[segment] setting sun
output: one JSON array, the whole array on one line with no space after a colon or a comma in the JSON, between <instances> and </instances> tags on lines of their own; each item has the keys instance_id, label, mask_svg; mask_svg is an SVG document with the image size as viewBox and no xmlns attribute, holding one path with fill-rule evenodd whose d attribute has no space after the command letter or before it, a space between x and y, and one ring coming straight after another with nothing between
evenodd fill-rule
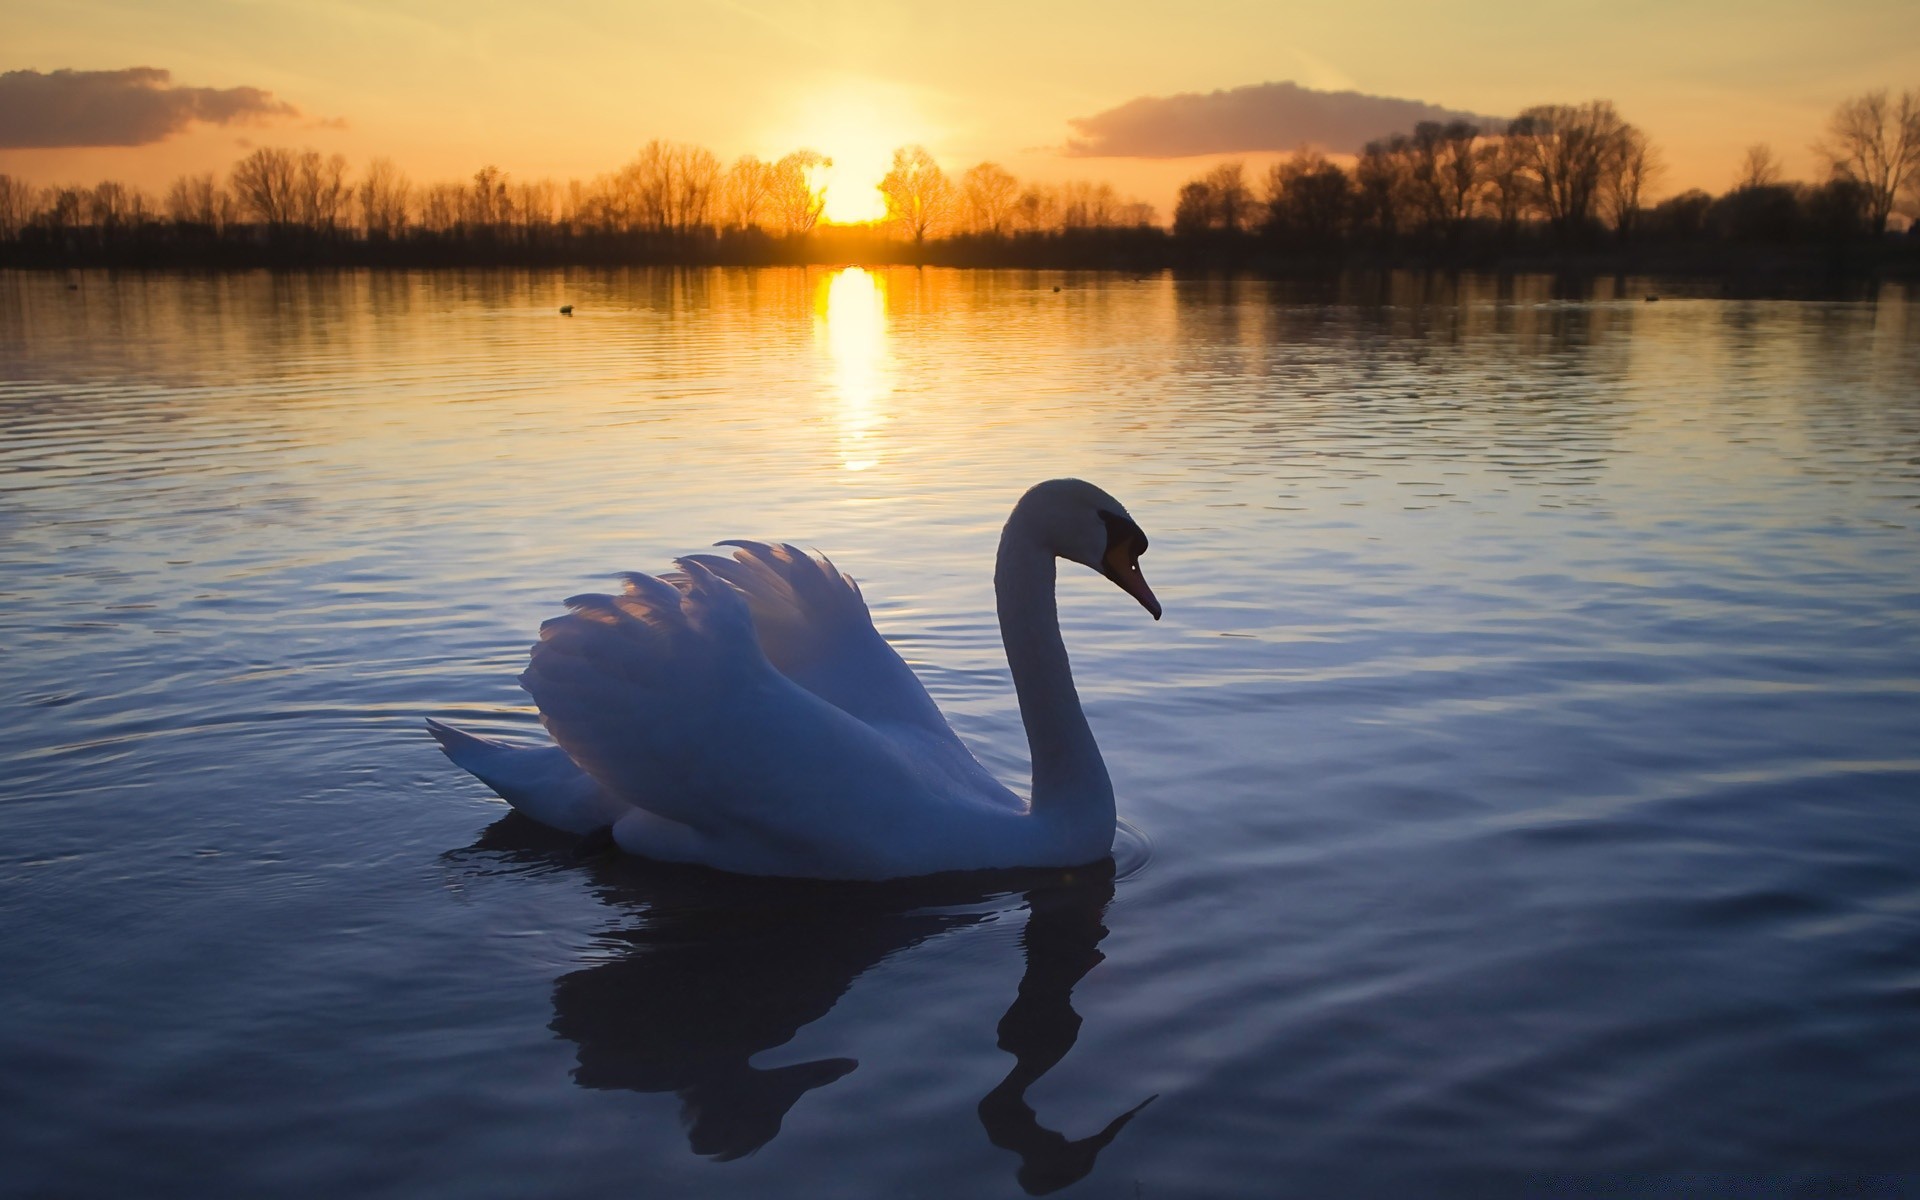
<instances>
[{"instance_id":1,"label":"setting sun","mask_svg":"<svg viewBox=\"0 0 1920 1200\"><path fill-rule=\"evenodd\" d=\"M889 168L894 148L927 139L928 127L911 92L900 85L848 78L813 91L793 106L791 122L769 132L770 144L812 146L832 161L819 170L816 182L824 187L825 220L834 224L859 224L880 220L887 214L877 186Z\"/></svg>"}]
</instances>

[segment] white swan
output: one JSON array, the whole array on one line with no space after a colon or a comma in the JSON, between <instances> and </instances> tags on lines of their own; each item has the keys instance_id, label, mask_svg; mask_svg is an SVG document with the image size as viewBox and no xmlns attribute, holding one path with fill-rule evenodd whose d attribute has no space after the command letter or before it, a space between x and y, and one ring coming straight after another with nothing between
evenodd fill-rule
<instances>
[{"instance_id":1,"label":"white swan","mask_svg":"<svg viewBox=\"0 0 1920 1200\"><path fill-rule=\"evenodd\" d=\"M1066 558L1104 573L1159 619L1161 610L1137 565L1148 540L1117 500L1083 480L1061 479L1036 484L1018 501L1001 534L994 578L999 623L1034 763L1030 803L999 784L967 750L909 668L875 630L857 585L827 562L786 546L734 540L734 556L690 555L663 577L628 573L623 596L583 595L566 600L571 614L546 621L521 679L557 745L527 748L480 737L428 720L446 755L536 821L572 833L605 830L627 852L747 874L873 880L969 869L1079 865L1108 855L1117 824L1112 785L1075 690L1057 618L1054 559Z\"/></svg>"}]
</instances>

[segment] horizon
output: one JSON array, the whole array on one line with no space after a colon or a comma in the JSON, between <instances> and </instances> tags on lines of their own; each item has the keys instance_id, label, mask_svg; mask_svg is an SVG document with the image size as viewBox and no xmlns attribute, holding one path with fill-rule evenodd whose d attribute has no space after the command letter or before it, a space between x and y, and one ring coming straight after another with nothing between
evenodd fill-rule
<instances>
[{"instance_id":1,"label":"horizon","mask_svg":"<svg viewBox=\"0 0 1920 1200\"><path fill-rule=\"evenodd\" d=\"M1300 144L1350 154L1339 140L1396 115L1409 128L1419 108L1499 120L1535 104L1609 99L1651 138L1666 162L1650 197L1729 187L1748 144L1769 143L1791 180L1824 176L1812 147L1837 103L1864 89L1920 85L1920 9L1862 1L1817 14L1716 4L1636 22L1495 3L1470 20L1393 2L1352 14L1220 4L1209 17L1168 24L1147 10L1028 13L994 7L967 17L917 15L896 6L823 5L795 20L739 2L670 13L654 22L592 3L554 16L495 6L442 14L429 4L375 12L237 12L220 3L192 3L159 15L115 0L85 15L39 3L22 13L0 63L11 113L0 113L0 171L43 186L120 180L157 194L182 174L225 173L255 146L278 146L344 155L356 170L387 157L420 184L466 178L489 164L517 180L589 180L615 170L652 138L708 147L723 161L814 148L834 162L824 171L829 221L846 224L881 216L877 186L895 146L922 143L950 173L987 161L1042 184L1092 179L1152 205L1164 223L1180 184L1218 162L1240 159L1256 174Z\"/></svg>"}]
</instances>

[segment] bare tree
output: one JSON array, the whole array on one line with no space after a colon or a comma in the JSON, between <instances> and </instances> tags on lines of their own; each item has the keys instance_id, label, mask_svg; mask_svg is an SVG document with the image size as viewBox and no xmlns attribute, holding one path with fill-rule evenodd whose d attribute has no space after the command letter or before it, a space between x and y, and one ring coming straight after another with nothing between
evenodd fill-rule
<instances>
[{"instance_id":1,"label":"bare tree","mask_svg":"<svg viewBox=\"0 0 1920 1200\"><path fill-rule=\"evenodd\" d=\"M13 240L25 228L33 211L34 190L22 180L6 174L0 174L0 240Z\"/></svg>"},{"instance_id":2,"label":"bare tree","mask_svg":"<svg viewBox=\"0 0 1920 1200\"><path fill-rule=\"evenodd\" d=\"M50 188L43 192L35 219L36 224L56 233L79 228L85 223L88 194L86 189L69 186Z\"/></svg>"},{"instance_id":3,"label":"bare tree","mask_svg":"<svg viewBox=\"0 0 1920 1200\"><path fill-rule=\"evenodd\" d=\"M256 221L277 229L289 225L295 218L296 183L299 172L298 157L292 151L276 147L263 147L256 150L236 164L231 173L230 185L243 210Z\"/></svg>"},{"instance_id":4,"label":"bare tree","mask_svg":"<svg viewBox=\"0 0 1920 1200\"><path fill-rule=\"evenodd\" d=\"M327 157L314 150L306 150L299 156L296 189L295 215L309 230L330 234L335 233L346 215L351 197L351 189L346 181L348 165L344 156L337 154Z\"/></svg>"},{"instance_id":5,"label":"bare tree","mask_svg":"<svg viewBox=\"0 0 1920 1200\"><path fill-rule=\"evenodd\" d=\"M758 228L769 210L774 184L773 166L751 154L736 159L728 168L722 186L722 201L723 224L731 228Z\"/></svg>"},{"instance_id":6,"label":"bare tree","mask_svg":"<svg viewBox=\"0 0 1920 1200\"><path fill-rule=\"evenodd\" d=\"M832 166L832 160L816 151L802 148L783 156L772 168L771 204L777 221L785 233L801 235L811 232L823 215L826 202L825 190L815 182L818 170Z\"/></svg>"},{"instance_id":7,"label":"bare tree","mask_svg":"<svg viewBox=\"0 0 1920 1200\"><path fill-rule=\"evenodd\" d=\"M164 201L165 212L176 225L199 227L212 232L221 232L234 221L235 206L231 195L211 173L177 178L170 187Z\"/></svg>"},{"instance_id":8,"label":"bare tree","mask_svg":"<svg viewBox=\"0 0 1920 1200\"><path fill-rule=\"evenodd\" d=\"M1530 181L1524 170L1522 143L1514 138L1503 136L1483 144L1480 149L1481 167L1480 171L1487 208L1496 221L1502 238L1510 240L1516 231L1521 216L1534 201Z\"/></svg>"},{"instance_id":9,"label":"bare tree","mask_svg":"<svg viewBox=\"0 0 1920 1200\"><path fill-rule=\"evenodd\" d=\"M384 157L371 160L357 194L361 223L368 237L383 240L395 237L405 229L412 188L409 179Z\"/></svg>"},{"instance_id":10,"label":"bare tree","mask_svg":"<svg viewBox=\"0 0 1920 1200\"><path fill-rule=\"evenodd\" d=\"M1356 186L1355 215L1359 224L1371 228L1383 240L1392 241L1412 214L1411 192L1413 167L1411 142L1406 136L1397 134L1367 143L1356 161L1354 177Z\"/></svg>"},{"instance_id":11,"label":"bare tree","mask_svg":"<svg viewBox=\"0 0 1920 1200\"><path fill-rule=\"evenodd\" d=\"M1920 187L1920 90L1905 91L1895 101L1883 87L1843 101L1830 118L1827 136L1814 147L1828 161L1835 176L1854 181L1864 189L1866 216L1875 236L1883 234L1897 196L1908 187Z\"/></svg>"},{"instance_id":12,"label":"bare tree","mask_svg":"<svg viewBox=\"0 0 1920 1200\"><path fill-rule=\"evenodd\" d=\"M711 225L714 201L721 174L719 161L705 148L655 139L613 177L610 209L616 214L615 224L663 233L685 234Z\"/></svg>"},{"instance_id":13,"label":"bare tree","mask_svg":"<svg viewBox=\"0 0 1920 1200\"><path fill-rule=\"evenodd\" d=\"M464 191L462 207L462 224L473 229L495 231L500 227L509 224L512 218L511 204L506 173L490 164L475 172L469 187Z\"/></svg>"},{"instance_id":14,"label":"bare tree","mask_svg":"<svg viewBox=\"0 0 1920 1200\"><path fill-rule=\"evenodd\" d=\"M614 223L629 229L638 228L662 232L669 227L672 197L672 144L656 139L642 148L640 154L614 174L610 209L618 214Z\"/></svg>"},{"instance_id":15,"label":"bare tree","mask_svg":"<svg viewBox=\"0 0 1920 1200\"><path fill-rule=\"evenodd\" d=\"M1304 147L1270 168L1266 180L1267 230L1283 239L1310 245L1325 245L1343 234L1353 202L1353 186L1346 172L1317 149Z\"/></svg>"},{"instance_id":16,"label":"bare tree","mask_svg":"<svg viewBox=\"0 0 1920 1200\"><path fill-rule=\"evenodd\" d=\"M885 200L889 218L909 233L916 244L923 243L928 232L943 224L950 217L954 202L954 187L932 156L923 146L911 145L895 149L891 168L878 186Z\"/></svg>"},{"instance_id":17,"label":"bare tree","mask_svg":"<svg viewBox=\"0 0 1920 1200\"><path fill-rule=\"evenodd\" d=\"M1059 225L1062 230L1108 228L1119 224L1122 202L1111 185L1103 182L1077 180L1064 183L1058 186L1059 209Z\"/></svg>"},{"instance_id":18,"label":"bare tree","mask_svg":"<svg viewBox=\"0 0 1920 1200\"><path fill-rule=\"evenodd\" d=\"M1256 218L1256 205L1252 191L1246 182L1244 164L1237 160L1218 165L1203 178L1212 192L1215 207L1216 227L1231 232L1240 232L1250 228Z\"/></svg>"},{"instance_id":19,"label":"bare tree","mask_svg":"<svg viewBox=\"0 0 1920 1200\"><path fill-rule=\"evenodd\" d=\"M124 226L136 223L139 212L139 202L135 194L124 185L111 180L98 183L88 194L87 207L87 220L89 224L106 231L114 231Z\"/></svg>"},{"instance_id":20,"label":"bare tree","mask_svg":"<svg viewBox=\"0 0 1920 1200\"><path fill-rule=\"evenodd\" d=\"M715 207L722 171L719 161L712 152L702 147L684 145L677 148L673 178L673 228L682 235L698 229L710 229L714 223Z\"/></svg>"},{"instance_id":21,"label":"bare tree","mask_svg":"<svg viewBox=\"0 0 1920 1200\"><path fill-rule=\"evenodd\" d=\"M1032 233L1050 232L1058 227L1059 200L1055 190L1044 185L1036 184L1023 189L1013 203L1010 212L1010 224L1015 230Z\"/></svg>"},{"instance_id":22,"label":"bare tree","mask_svg":"<svg viewBox=\"0 0 1920 1200\"><path fill-rule=\"evenodd\" d=\"M1405 145L1408 171L1406 182L1410 203L1430 232L1443 232L1450 238L1457 238L1472 213L1480 182L1480 160L1474 149L1480 130L1466 121L1419 123Z\"/></svg>"},{"instance_id":23,"label":"bare tree","mask_svg":"<svg viewBox=\"0 0 1920 1200\"><path fill-rule=\"evenodd\" d=\"M983 162L969 169L961 179L961 210L964 227L970 232L995 236L1005 233L1013 216L1012 210L1019 190L1018 180L997 163Z\"/></svg>"},{"instance_id":24,"label":"bare tree","mask_svg":"<svg viewBox=\"0 0 1920 1200\"><path fill-rule=\"evenodd\" d=\"M1246 181L1244 163L1231 161L1219 165L1183 186L1179 194L1174 219L1175 233L1186 234L1207 231L1241 232L1251 227L1257 216L1258 205Z\"/></svg>"},{"instance_id":25,"label":"bare tree","mask_svg":"<svg viewBox=\"0 0 1920 1200\"><path fill-rule=\"evenodd\" d=\"M1591 228L1599 202L1617 174L1625 170L1637 131L1619 115L1610 101L1596 100L1577 105L1543 105L1524 110L1508 127L1507 136L1517 144L1536 199L1556 231L1564 237L1577 237Z\"/></svg>"},{"instance_id":26,"label":"bare tree","mask_svg":"<svg viewBox=\"0 0 1920 1200\"><path fill-rule=\"evenodd\" d=\"M1616 231L1623 237L1631 237L1636 230L1644 193L1649 183L1665 169L1657 150L1637 127L1628 125L1622 131L1609 169L1604 176L1603 193Z\"/></svg>"},{"instance_id":27,"label":"bare tree","mask_svg":"<svg viewBox=\"0 0 1920 1200\"><path fill-rule=\"evenodd\" d=\"M1735 189L1739 190L1773 186L1781 181L1782 169L1770 145L1764 142L1752 144L1746 147L1740 172L1735 184Z\"/></svg>"},{"instance_id":28,"label":"bare tree","mask_svg":"<svg viewBox=\"0 0 1920 1200\"><path fill-rule=\"evenodd\" d=\"M534 181L522 181L511 185L509 203L512 219L524 238L531 238L535 231L549 229L554 222L558 199L558 187L550 178Z\"/></svg>"},{"instance_id":29,"label":"bare tree","mask_svg":"<svg viewBox=\"0 0 1920 1200\"><path fill-rule=\"evenodd\" d=\"M462 184L441 182L428 186L418 195L418 210L416 222L422 229L435 234L446 234L455 231L460 225L464 200L465 188Z\"/></svg>"}]
</instances>

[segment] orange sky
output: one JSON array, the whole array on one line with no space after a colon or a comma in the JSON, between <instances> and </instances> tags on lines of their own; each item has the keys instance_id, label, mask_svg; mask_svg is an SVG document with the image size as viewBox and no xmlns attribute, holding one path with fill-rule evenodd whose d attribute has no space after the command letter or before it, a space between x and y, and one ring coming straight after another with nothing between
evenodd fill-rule
<instances>
[{"instance_id":1,"label":"orange sky","mask_svg":"<svg viewBox=\"0 0 1920 1200\"><path fill-rule=\"evenodd\" d=\"M1745 0L1482 3L1461 11L1399 0L1124 5L1112 2L927 4L780 3L740 0L672 3L316 0L182 0L162 6L118 0L10 0L0 70L166 68L177 86L264 89L302 114L254 124L195 124L148 146L0 150L0 169L42 183L118 178L158 190L181 172L225 169L252 144L288 144L344 153L356 163L385 154L420 181L464 176L490 162L519 177L588 178L616 167L652 136L701 143L725 158L814 146L838 161L829 183L834 213L848 216L866 202L892 145L919 140L953 170L990 158L1028 179L1102 178L1168 212L1177 185L1218 158L1066 158L1057 151L1073 130L1067 122L1143 97L1287 80L1505 116L1531 103L1609 97L1661 147L1670 166L1660 190L1728 187L1745 144L1769 140L1794 176L1816 173L1809 147L1838 99L1873 86L1920 87L1920 5L1908 0L1845 0L1825 6Z\"/></svg>"}]
</instances>

